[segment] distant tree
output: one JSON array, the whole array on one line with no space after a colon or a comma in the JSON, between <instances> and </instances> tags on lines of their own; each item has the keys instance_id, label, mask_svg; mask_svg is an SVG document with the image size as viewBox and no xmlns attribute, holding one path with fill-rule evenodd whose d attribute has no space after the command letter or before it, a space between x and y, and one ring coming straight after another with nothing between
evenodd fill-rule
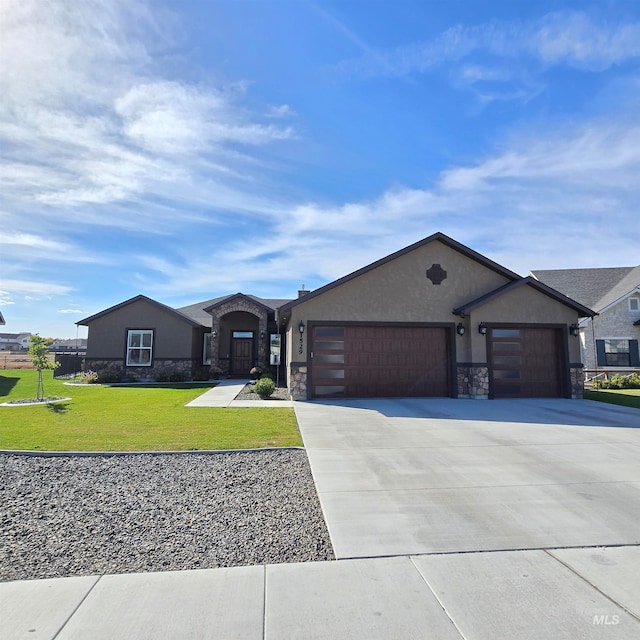
<instances>
[{"instance_id":1,"label":"distant tree","mask_svg":"<svg viewBox=\"0 0 640 640\"><path fill-rule=\"evenodd\" d=\"M29 336L29 341L30 345L28 351L29 355L31 356L34 367L38 372L37 392L36 397L38 401L44 400L44 393L43 378L42 374L43 370L55 370L59 365L59 363L52 363L48 358L47 347L47 343L46 339L42 338L37 334Z\"/></svg>"}]
</instances>

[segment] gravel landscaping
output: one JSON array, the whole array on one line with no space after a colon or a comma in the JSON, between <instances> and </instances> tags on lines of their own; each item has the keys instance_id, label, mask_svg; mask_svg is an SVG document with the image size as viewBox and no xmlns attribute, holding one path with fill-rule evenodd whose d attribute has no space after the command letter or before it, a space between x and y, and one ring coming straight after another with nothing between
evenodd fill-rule
<instances>
[{"instance_id":1,"label":"gravel landscaping","mask_svg":"<svg viewBox=\"0 0 640 640\"><path fill-rule=\"evenodd\" d=\"M79 457L67 456L56 457L0 455L1 486L0 491L0 581L112 573L163 571L333 559L333 552L304 450L279 450L212 454L155 455L147 454Z\"/></svg>"},{"instance_id":2,"label":"gravel landscaping","mask_svg":"<svg viewBox=\"0 0 640 640\"><path fill-rule=\"evenodd\" d=\"M240 393L236 396L235 400L254 400L259 401L263 399L254 391L255 386L255 382L251 382L244 386ZM272 395L266 400L283 400L290 401L291 397L286 386L282 386L276 387Z\"/></svg>"}]
</instances>

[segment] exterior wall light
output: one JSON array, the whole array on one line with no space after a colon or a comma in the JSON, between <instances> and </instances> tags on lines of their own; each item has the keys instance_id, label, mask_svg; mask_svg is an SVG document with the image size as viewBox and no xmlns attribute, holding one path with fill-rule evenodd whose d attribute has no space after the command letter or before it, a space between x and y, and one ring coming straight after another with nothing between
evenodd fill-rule
<instances>
[{"instance_id":1,"label":"exterior wall light","mask_svg":"<svg viewBox=\"0 0 640 640\"><path fill-rule=\"evenodd\" d=\"M456 331L459 336L463 336L465 333L465 328L461 321L460 323L458 323L456 327Z\"/></svg>"},{"instance_id":2,"label":"exterior wall light","mask_svg":"<svg viewBox=\"0 0 640 640\"><path fill-rule=\"evenodd\" d=\"M213 330L211 334L212 338L215 339L217 337L218 333L216 330Z\"/></svg>"},{"instance_id":3,"label":"exterior wall light","mask_svg":"<svg viewBox=\"0 0 640 640\"><path fill-rule=\"evenodd\" d=\"M266 332L262 331L260 333L260 339L264 339L265 337L265 333Z\"/></svg>"},{"instance_id":4,"label":"exterior wall light","mask_svg":"<svg viewBox=\"0 0 640 640\"><path fill-rule=\"evenodd\" d=\"M300 336L299 337L299 348L298 350L299 354L303 354L303 335L305 328L304 322L300 321L298 328Z\"/></svg>"},{"instance_id":5,"label":"exterior wall light","mask_svg":"<svg viewBox=\"0 0 640 640\"><path fill-rule=\"evenodd\" d=\"M575 337L579 336L580 330L579 325L575 323L570 325L569 330L570 334Z\"/></svg>"},{"instance_id":6,"label":"exterior wall light","mask_svg":"<svg viewBox=\"0 0 640 640\"><path fill-rule=\"evenodd\" d=\"M488 328L485 322L481 322L478 326L478 330L481 335L486 335L488 330Z\"/></svg>"}]
</instances>

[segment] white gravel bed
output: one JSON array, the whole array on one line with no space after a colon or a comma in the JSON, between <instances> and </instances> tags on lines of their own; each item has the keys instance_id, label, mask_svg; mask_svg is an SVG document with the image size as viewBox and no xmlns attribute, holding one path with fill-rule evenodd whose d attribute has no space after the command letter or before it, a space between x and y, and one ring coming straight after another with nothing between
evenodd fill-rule
<instances>
[{"instance_id":1,"label":"white gravel bed","mask_svg":"<svg viewBox=\"0 0 640 640\"><path fill-rule=\"evenodd\" d=\"M0 581L99 574L177 570L333 559L333 552L304 449L209 454L171 455L66 456L60 457L0 455Z\"/></svg>"}]
</instances>

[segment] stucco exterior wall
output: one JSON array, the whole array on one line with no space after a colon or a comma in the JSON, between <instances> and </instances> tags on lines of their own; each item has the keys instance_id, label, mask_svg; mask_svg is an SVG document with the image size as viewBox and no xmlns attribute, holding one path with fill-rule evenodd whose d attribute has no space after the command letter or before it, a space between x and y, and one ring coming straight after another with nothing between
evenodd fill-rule
<instances>
[{"instance_id":1,"label":"stucco exterior wall","mask_svg":"<svg viewBox=\"0 0 640 640\"><path fill-rule=\"evenodd\" d=\"M193 344L194 326L173 314L144 300L138 300L95 319L88 326L88 345L87 358L100 359L126 358L127 329L154 329L153 359L192 358L195 348Z\"/></svg>"},{"instance_id":2,"label":"stucco exterior wall","mask_svg":"<svg viewBox=\"0 0 640 640\"><path fill-rule=\"evenodd\" d=\"M293 344L288 352L289 361L306 360L307 348L307 331L303 336L303 355L298 354L298 325L301 319L306 323L310 320L444 323L458 322L452 313L453 309L508 282L507 278L440 242L434 241L384 264L316 297L305 301L293 308L289 326L294 328ZM426 276L426 271L434 264L440 264L448 276L438 285L432 283ZM468 342L457 336L458 360L467 360L471 355Z\"/></svg>"},{"instance_id":3,"label":"stucco exterior wall","mask_svg":"<svg viewBox=\"0 0 640 640\"><path fill-rule=\"evenodd\" d=\"M471 354L472 362L486 362L487 358L486 347L486 338L478 332L479 322L494 323L542 324L562 324L568 327L572 324L578 322L577 313L568 307L527 285L515 289L475 309L464 322L468 329L468 333L471 344ZM578 338L568 335L568 347L569 363L581 363L580 343Z\"/></svg>"},{"instance_id":4,"label":"stucco exterior wall","mask_svg":"<svg viewBox=\"0 0 640 640\"><path fill-rule=\"evenodd\" d=\"M604 367L597 367L596 350L595 340L610 338L629 339L640 340L640 327L632 325L634 322L640 320L640 311L629 311L628 296L597 316L591 319L581 331L580 339L582 347L582 356L585 369L603 369ZM634 294L637 298L640 294ZM612 370L617 369L613 366Z\"/></svg>"}]
</instances>

